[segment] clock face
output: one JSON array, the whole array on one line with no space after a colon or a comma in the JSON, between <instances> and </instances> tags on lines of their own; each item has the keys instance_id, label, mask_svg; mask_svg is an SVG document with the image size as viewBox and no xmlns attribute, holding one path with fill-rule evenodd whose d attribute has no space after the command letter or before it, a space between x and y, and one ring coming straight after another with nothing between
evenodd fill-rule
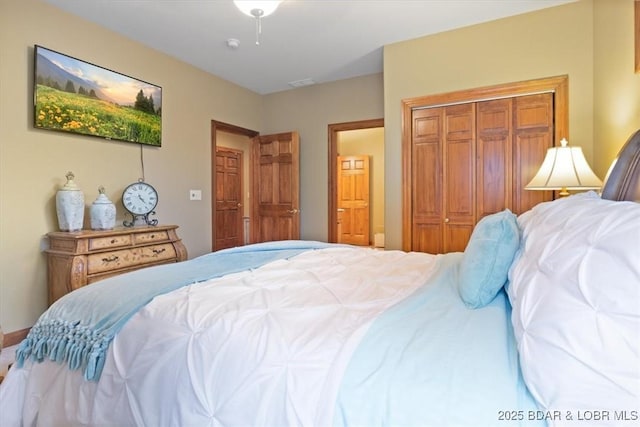
<instances>
[{"instance_id":1,"label":"clock face","mask_svg":"<svg viewBox=\"0 0 640 427\"><path fill-rule=\"evenodd\" d=\"M143 215L152 212L158 203L158 195L155 189L150 185L143 182L139 182L130 185L124 190L122 198L124 207L131 213L137 215Z\"/></svg>"}]
</instances>

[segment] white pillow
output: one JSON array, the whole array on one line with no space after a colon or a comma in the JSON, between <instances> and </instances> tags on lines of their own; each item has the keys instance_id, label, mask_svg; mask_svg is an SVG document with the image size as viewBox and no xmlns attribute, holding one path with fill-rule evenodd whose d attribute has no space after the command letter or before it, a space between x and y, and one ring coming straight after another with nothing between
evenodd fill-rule
<instances>
[{"instance_id":1,"label":"white pillow","mask_svg":"<svg viewBox=\"0 0 640 427\"><path fill-rule=\"evenodd\" d=\"M524 380L535 399L545 410L560 410L563 417L593 416L594 411L607 411L597 425L618 425L625 417L640 420L640 203L604 201L597 194L589 192L538 205L518 218L518 224L522 232L520 248L509 273L508 294L513 307L512 320L517 341Z\"/></svg>"}]
</instances>

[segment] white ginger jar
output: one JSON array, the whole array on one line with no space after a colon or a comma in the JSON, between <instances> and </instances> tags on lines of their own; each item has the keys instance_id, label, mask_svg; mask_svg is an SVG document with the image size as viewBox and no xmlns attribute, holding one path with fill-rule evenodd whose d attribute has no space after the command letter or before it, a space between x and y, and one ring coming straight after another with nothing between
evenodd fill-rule
<instances>
[{"instance_id":1,"label":"white ginger jar","mask_svg":"<svg viewBox=\"0 0 640 427\"><path fill-rule=\"evenodd\" d=\"M99 194L97 198L93 203L90 209L90 215L91 229L96 230L109 230L114 228L116 217L116 210L115 206L108 198L105 194L105 188L101 185L98 189Z\"/></svg>"},{"instance_id":2,"label":"white ginger jar","mask_svg":"<svg viewBox=\"0 0 640 427\"><path fill-rule=\"evenodd\" d=\"M60 231L79 231L83 229L84 211L85 207L84 202L84 195L80 189L73 180L75 175L71 171L66 174L66 184L56 193L56 209Z\"/></svg>"}]
</instances>

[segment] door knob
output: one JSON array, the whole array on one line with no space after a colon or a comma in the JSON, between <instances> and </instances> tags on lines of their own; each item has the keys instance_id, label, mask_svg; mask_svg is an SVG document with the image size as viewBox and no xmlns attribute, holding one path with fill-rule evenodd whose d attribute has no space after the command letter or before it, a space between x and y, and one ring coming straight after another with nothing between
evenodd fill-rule
<instances>
[{"instance_id":1,"label":"door knob","mask_svg":"<svg viewBox=\"0 0 640 427\"><path fill-rule=\"evenodd\" d=\"M338 208L337 211L338 212L343 212L346 210L342 208Z\"/></svg>"},{"instance_id":2,"label":"door knob","mask_svg":"<svg viewBox=\"0 0 640 427\"><path fill-rule=\"evenodd\" d=\"M449 223L450 219L449 221L449 218L445 218L444 221L445 223Z\"/></svg>"},{"instance_id":3,"label":"door knob","mask_svg":"<svg viewBox=\"0 0 640 427\"><path fill-rule=\"evenodd\" d=\"M294 209L289 210L286 212L293 214L295 214L299 212L299 210L294 208Z\"/></svg>"}]
</instances>

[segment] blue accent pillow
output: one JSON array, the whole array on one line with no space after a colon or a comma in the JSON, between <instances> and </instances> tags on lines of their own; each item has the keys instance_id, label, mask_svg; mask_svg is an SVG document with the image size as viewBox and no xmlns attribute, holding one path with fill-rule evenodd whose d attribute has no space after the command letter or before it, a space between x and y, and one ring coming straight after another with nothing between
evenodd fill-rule
<instances>
[{"instance_id":1,"label":"blue accent pillow","mask_svg":"<svg viewBox=\"0 0 640 427\"><path fill-rule=\"evenodd\" d=\"M463 255L458 278L458 290L461 297L466 306L473 309L482 307L490 303L507 281L508 272L519 246L520 235L515 215L507 209L501 212L489 215L481 219L476 225Z\"/></svg>"}]
</instances>

